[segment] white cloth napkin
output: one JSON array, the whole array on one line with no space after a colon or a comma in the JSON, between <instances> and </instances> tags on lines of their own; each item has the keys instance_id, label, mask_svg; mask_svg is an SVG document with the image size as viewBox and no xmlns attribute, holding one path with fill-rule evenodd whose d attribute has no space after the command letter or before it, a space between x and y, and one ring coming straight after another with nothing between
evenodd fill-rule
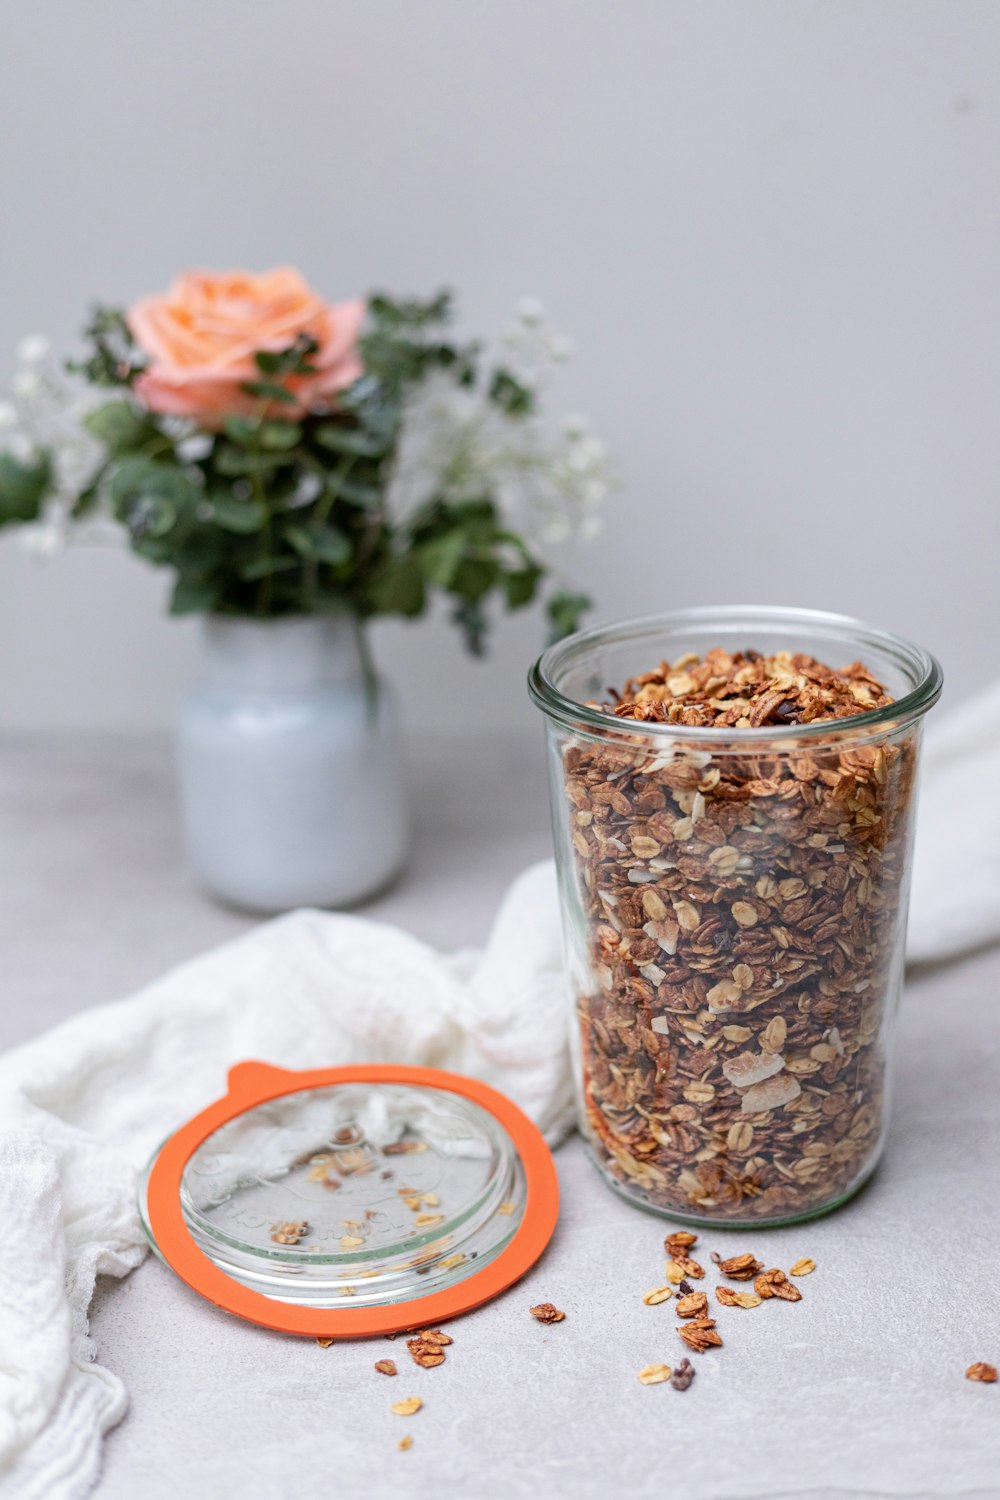
<instances>
[{"instance_id":1,"label":"white cloth napkin","mask_svg":"<svg viewBox=\"0 0 1000 1500\"><path fill-rule=\"evenodd\" d=\"M930 719L923 762L907 944L907 958L913 962L941 961L1000 939L1000 681L941 720Z\"/></svg>"},{"instance_id":2,"label":"white cloth napkin","mask_svg":"<svg viewBox=\"0 0 1000 1500\"><path fill-rule=\"evenodd\" d=\"M516 1101L555 1144L569 1127L572 1116L557 898L549 863L522 874L506 897L485 950L444 956L397 929L359 917L303 911L273 921L169 974L130 1000L91 1010L0 1060L0 1491L5 1500L73 1500L86 1494L98 1475L101 1436L123 1416L127 1401L119 1378L96 1362L86 1319L97 1275L124 1276L147 1251L135 1206L136 1173L165 1136L223 1092L230 1065L254 1057L294 1068L388 1060L448 1068L484 1078Z\"/></svg>"},{"instance_id":3,"label":"white cloth napkin","mask_svg":"<svg viewBox=\"0 0 1000 1500\"><path fill-rule=\"evenodd\" d=\"M571 1108L557 896L552 866L547 862L524 873L507 895L484 953L441 955L396 929L361 918L306 911L282 918L177 969L130 1000L89 1011L0 1060L0 1493L4 1500L78 1500L97 1478L102 1435L123 1416L127 1401L118 1377L96 1362L86 1318L97 1274L124 1276L147 1252L135 1207L135 1175L164 1136L223 1092L230 1065L253 1056L290 1067L386 1060L441 1066L484 1077L519 1103L554 1143L569 1128ZM947 958L1000 937L1000 686L948 719L927 746L911 909L909 956L922 961Z\"/></svg>"}]
</instances>

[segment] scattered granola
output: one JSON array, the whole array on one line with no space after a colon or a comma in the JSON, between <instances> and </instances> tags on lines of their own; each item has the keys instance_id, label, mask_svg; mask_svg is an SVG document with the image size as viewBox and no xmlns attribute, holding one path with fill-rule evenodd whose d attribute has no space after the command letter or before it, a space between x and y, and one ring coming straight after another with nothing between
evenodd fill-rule
<instances>
[{"instance_id":1,"label":"scattered granola","mask_svg":"<svg viewBox=\"0 0 1000 1500\"><path fill-rule=\"evenodd\" d=\"M419 1396L412 1396L392 1404L391 1411L398 1416L410 1416L418 1412L423 1406L423 1399Z\"/></svg>"},{"instance_id":2,"label":"scattered granola","mask_svg":"<svg viewBox=\"0 0 1000 1500\"><path fill-rule=\"evenodd\" d=\"M653 1306L658 1305L671 1298L674 1294L673 1289L669 1286L660 1286L649 1290L644 1295L642 1300L647 1305Z\"/></svg>"},{"instance_id":3,"label":"scattered granola","mask_svg":"<svg viewBox=\"0 0 1000 1500\"><path fill-rule=\"evenodd\" d=\"M687 1389L695 1377L696 1371L686 1356L674 1370L670 1382L673 1389L682 1391Z\"/></svg>"},{"instance_id":4,"label":"scattered granola","mask_svg":"<svg viewBox=\"0 0 1000 1500\"><path fill-rule=\"evenodd\" d=\"M638 1374L638 1380L645 1385L651 1385L665 1382L671 1378L671 1368L663 1364L652 1364L643 1368Z\"/></svg>"},{"instance_id":5,"label":"scattered granola","mask_svg":"<svg viewBox=\"0 0 1000 1500\"><path fill-rule=\"evenodd\" d=\"M679 1259L685 1257L697 1242L698 1234L686 1231L676 1231L668 1234L664 1241L664 1249L669 1257Z\"/></svg>"},{"instance_id":6,"label":"scattered granola","mask_svg":"<svg viewBox=\"0 0 1000 1500\"><path fill-rule=\"evenodd\" d=\"M677 1332L685 1343L696 1352L703 1352L711 1347L722 1347L723 1341L716 1329L715 1320L702 1315L676 1328Z\"/></svg>"},{"instance_id":7,"label":"scattered granola","mask_svg":"<svg viewBox=\"0 0 1000 1500\"><path fill-rule=\"evenodd\" d=\"M563 1321L565 1317L565 1312L558 1310L551 1302L546 1302L534 1306L530 1308L531 1315L542 1324L551 1324Z\"/></svg>"},{"instance_id":8,"label":"scattered granola","mask_svg":"<svg viewBox=\"0 0 1000 1500\"><path fill-rule=\"evenodd\" d=\"M326 1337L317 1337L316 1342L319 1347L323 1349L327 1349L333 1345L334 1341L332 1338Z\"/></svg>"},{"instance_id":9,"label":"scattered granola","mask_svg":"<svg viewBox=\"0 0 1000 1500\"><path fill-rule=\"evenodd\" d=\"M737 1291L721 1283L716 1289L716 1297L719 1303L724 1306L736 1306L746 1309L750 1309L761 1305L762 1298L756 1293L744 1292Z\"/></svg>"},{"instance_id":10,"label":"scattered granola","mask_svg":"<svg viewBox=\"0 0 1000 1500\"><path fill-rule=\"evenodd\" d=\"M995 1383L999 1377L996 1367L986 1362L976 1362L969 1366L965 1373L966 1378L974 1382L989 1383Z\"/></svg>"},{"instance_id":11,"label":"scattered granola","mask_svg":"<svg viewBox=\"0 0 1000 1500\"><path fill-rule=\"evenodd\" d=\"M434 1368L444 1363L446 1357L443 1349L438 1343L423 1336L418 1336L407 1340L407 1347L410 1354L415 1363L424 1368Z\"/></svg>"},{"instance_id":12,"label":"scattered granola","mask_svg":"<svg viewBox=\"0 0 1000 1500\"><path fill-rule=\"evenodd\" d=\"M279 1221L271 1226L270 1235L272 1241L279 1244L298 1245L302 1239L310 1233L310 1227L307 1221Z\"/></svg>"},{"instance_id":13,"label":"scattered granola","mask_svg":"<svg viewBox=\"0 0 1000 1500\"><path fill-rule=\"evenodd\" d=\"M892 701L860 662L836 671L808 656L713 650L632 679L607 710L621 730L634 721L636 740L569 739L563 749L563 781L586 933L588 983L578 1002L586 1127L604 1168L637 1199L660 1210L747 1222L779 1219L814 1209L848 1190L869 1167L881 1135L884 1070L883 1017L895 994L916 748L910 732L859 745L846 736L850 718ZM773 741L751 751L726 736L727 728L797 725L823 721L839 739ZM719 750L639 739L643 722L719 728ZM681 1268L691 1247L669 1235L668 1255Z\"/></svg>"},{"instance_id":14,"label":"scattered granola","mask_svg":"<svg viewBox=\"0 0 1000 1500\"><path fill-rule=\"evenodd\" d=\"M741 1280L750 1280L763 1269L763 1262L756 1259L751 1253L745 1253L740 1255L718 1260L717 1265L721 1273L732 1279Z\"/></svg>"},{"instance_id":15,"label":"scattered granola","mask_svg":"<svg viewBox=\"0 0 1000 1500\"><path fill-rule=\"evenodd\" d=\"M374 1365L374 1369L381 1374L388 1376L396 1376L398 1372L396 1364L392 1359L378 1359Z\"/></svg>"},{"instance_id":16,"label":"scattered granola","mask_svg":"<svg viewBox=\"0 0 1000 1500\"><path fill-rule=\"evenodd\" d=\"M800 1277L810 1274L816 1269L816 1262L808 1256L795 1261L790 1268L789 1274L793 1276Z\"/></svg>"},{"instance_id":17,"label":"scattered granola","mask_svg":"<svg viewBox=\"0 0 1000 1500\"><path fill-rule=\"evenodd\" d=\"M400 1451L408 1451L413 1445L413 1438L411 1434L406 1434L399 1440L398 1447Z\"/></svg>"},{"instance_id":18,"label":"scattered granola","mask_svg":"<svg viewBox=\"0 0 1000 1500\"><path fill-rule=\"evenodd\" d=\"M802 1292L789 1282L784 1272L777 1268L764 1271L754 1279L755 1292L763 1299L775 1297L794 1302L802 1300Z\"/></svg>"},{"instance_id":19,"label":"scattered granola","mask_svg":"<svg viewBox=\"0 0 1000 1500\"><path fill-rule=\"evenodd\" d=\"M677 1301L676 1313L683 1318L690 1318L701 1317L707 1313L707 1298L705 1292L694 1292L682 1297Z\"/></svg>"}]
</instances>

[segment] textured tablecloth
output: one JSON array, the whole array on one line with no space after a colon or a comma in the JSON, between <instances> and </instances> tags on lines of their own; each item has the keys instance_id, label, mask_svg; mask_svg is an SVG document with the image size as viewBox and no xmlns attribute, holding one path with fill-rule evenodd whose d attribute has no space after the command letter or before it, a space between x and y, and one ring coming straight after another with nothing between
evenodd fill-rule
<instances>
[{"instance_id":1,"label":"textured tablecloth","mask_svg":"<svg viewBox=\"0 0 1000 1500\"><path fill-rule=\"evenodd\" d=\"M319 1347L245 1326L207 1306L153 1259L99 1296L92 1325L104 1359L126 1379L132 1411L109 1441L99 1500L261 1495L393 1497L433 1491L442 1500L596 1500L611 1493L664 1500L787 1495L1000 1496L1000 1388L967 1383L963 1371L974 1359L1000 1363L1000 1017L997 1006L1000 951L912 977L903 1002L893 1129L885 1165L861 1198L830 1218L792 1230L705 1234L704 1249L753 1250L772 1265L811 1255L819 1268L802 1283L803 1302L719 1313L726 1348L694 1358L699 1374L688 1393L637 1385L638 1368L683 1355L670 1306L644 1307L640 1294L661 1279L663 1223L624 1204L604 1188L575 1141L557 1154L564 1201L555 1243L529 1279L490 1306L451 1325L456 1343L441 1369L416 1370L399 1341ZM0 740L0 1046L36 1033L81 1006L129 992L175 962L250 924L207 903L191 885L175 843L167 750L154 740L64 740ZM458 754L428 744L414 768L422 827L409 878L370 910L442 946L481 941L505 883L549 844L539 744L490 738ZM540 1299L558 1302L568 1318L550 1329L534 1323L526 1309ZM426 1407L406 1422L390 1414L390 1401L420 1393ZM402 1372L393 1382L373 1373L373 1359L394 1352ZM409 1453L395 1447L404 1430L415 1436Z\"/></svg>"}]
</instances>

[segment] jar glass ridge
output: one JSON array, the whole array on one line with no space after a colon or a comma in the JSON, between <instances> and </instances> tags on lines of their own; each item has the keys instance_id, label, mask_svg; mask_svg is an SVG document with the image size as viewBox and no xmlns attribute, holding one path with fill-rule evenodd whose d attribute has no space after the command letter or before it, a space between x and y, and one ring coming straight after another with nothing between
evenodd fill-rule
<instances>
[{"instance_id":1,"label":"jar glass ridge","mask_svg":"<svg viewBox=\"0 0 1000 1500\"><path fill-rule=\"evenodd\" d=\"M902 978L918 759L923 716L941 694L941 669L926 652L897 637L843 616L796 609L729 607L690 610L583 632L549 649L531 671L530 692L546 717L554 834L573 1011L571 1034L581 1129L600 1170L613 1187L643 1207L698 1224L779 1224L824 1213L854 1193L876 1166L885 1138L893 1031ZM598 707L632 676L712 650L805 653L836 669L859 659L885 687L894 702L844 719L751 728L701 728L617 718Z\"/></svg>"}]
</instances>

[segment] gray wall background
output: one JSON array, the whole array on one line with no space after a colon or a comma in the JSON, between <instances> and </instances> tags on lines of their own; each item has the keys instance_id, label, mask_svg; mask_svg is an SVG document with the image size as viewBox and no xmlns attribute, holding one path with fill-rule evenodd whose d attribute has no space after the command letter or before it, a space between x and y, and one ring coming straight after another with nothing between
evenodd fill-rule
<instances>
[{"instance_id":1,"label":"gray wall background","mask_svg":"<svg viewBox=\"0 0 1000 1500\"><path fill-rule=\"evenodd\" d=\"M996 575L1000 537L1000 7L992 0L306 0L172 0L171 5L98 0L75 6L45 1L7 10L0 59L0 369L21 333L43 330L69 353L88 300L129 301L189 265L297 263L327 296L456 285L470 329L496 329L521 294L536 294L578 346L558 393L568 409L584 410L613 449L622 483L601 542L568 562L608 617L708 601L774 601L845 609L915 636L942 656L954 702L996 672ZM164 580L129 556L83 549L42 565L0 540L0 726L165 726L196 662L196 627L163 617ZM537 617L504 623L487 666L469 663L445 621L377 628L376 649L405 692L412 725L531 722L522 677L542 634Z\"/></svg>"}]
</instances>

